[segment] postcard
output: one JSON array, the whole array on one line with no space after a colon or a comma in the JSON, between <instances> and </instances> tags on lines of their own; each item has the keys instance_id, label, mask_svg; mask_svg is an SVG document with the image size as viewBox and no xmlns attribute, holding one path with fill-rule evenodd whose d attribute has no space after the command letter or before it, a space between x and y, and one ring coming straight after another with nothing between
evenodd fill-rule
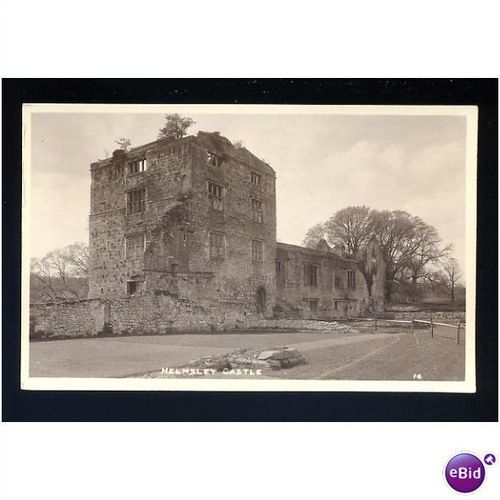
<instances>
[{"instance_id":1,"label":"postcard","mask_svg":"<svg viewBox=\"0 0 500 500\"><path fill-rule=\"evenodd\" d=\"M50 390L359 391L475 392L475 319L477 106L179 105L37 104L23 105L23 149L22 390Z\"/></svg>"}]
</instances>

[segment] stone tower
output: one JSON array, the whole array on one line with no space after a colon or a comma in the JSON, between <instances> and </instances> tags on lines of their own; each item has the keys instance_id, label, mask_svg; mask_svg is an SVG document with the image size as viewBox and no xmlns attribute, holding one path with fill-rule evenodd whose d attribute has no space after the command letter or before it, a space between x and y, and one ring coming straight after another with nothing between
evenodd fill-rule
<instances>
[{"instance_id":1,"label":"stone tower","mask_svg":"<svg viewBox=\"0 0 500 500\"><path fill-rule=\"evenodd\" d=\"M110 299L132 295L165 293L182 300L211 301L251 312L269 312L275 299L276 207L274 170L243 147L236 147L227 139L216 133L199 132L197 136L190 136L177 140L161 139L125 152L118 149L111 158L91 164L91 188L89 297Z\"/></svg>"}]
</instances>

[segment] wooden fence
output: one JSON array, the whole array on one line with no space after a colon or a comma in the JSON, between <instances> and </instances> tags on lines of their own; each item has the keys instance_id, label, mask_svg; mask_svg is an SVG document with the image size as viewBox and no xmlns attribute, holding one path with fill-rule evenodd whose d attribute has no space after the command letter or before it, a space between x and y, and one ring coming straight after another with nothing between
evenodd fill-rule
<instances>
[{"instance_id":1,"label":"wooden fence","mask_svg":"<svg viewBox=\"0 0 500 500\"><path fill-rule=\"evenodd\" d=\"M429 326L431 334L431 338L438 337L453 340L459 345L462 337L465 343L465 332L466 324L461 322L460 320L457 320L456 324L443 323L434 321L431 315L428 320L415 319L413 316L410 320L394 320L373 318L368 320L374 322L374 330L377 331L380 322L385 323L397 323L410 324L411 332L413 335L416 322L417 323L424 324Z\"/></svg>"}]
</instances>

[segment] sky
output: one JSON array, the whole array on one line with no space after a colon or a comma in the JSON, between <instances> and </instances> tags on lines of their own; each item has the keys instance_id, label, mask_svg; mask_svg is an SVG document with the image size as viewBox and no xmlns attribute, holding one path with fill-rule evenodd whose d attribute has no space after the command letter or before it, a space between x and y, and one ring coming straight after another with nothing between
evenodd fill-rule
<instances>
[{"instance_id":1,"label":"sky","mask_svg":"<svg viewBox=\"0 0 500 500\"><path fill-rule=\"evenodd\" d=\"M444 243L453 243L455 255L463 271L465 260L465 163L466 119L462 116L279 114L193 114L189 115L197 122L188 132L194 135L198 130L218 131L232 141L241 140L246 148L273 166L277 176L277 232L279 241L300 245L309 227L326 220L338 210L347 206L364 205L378 209L405 210L436 227ZM44 256L48 251L79 241L88 242L88 219L90 200L90 163L111 154L118 146L113 142L120 137L130 138L134 147L154 140L165 119L163 113L36 113L32 114L31 207L31 254L35 257Z\"/></svg>"}]
</instances>

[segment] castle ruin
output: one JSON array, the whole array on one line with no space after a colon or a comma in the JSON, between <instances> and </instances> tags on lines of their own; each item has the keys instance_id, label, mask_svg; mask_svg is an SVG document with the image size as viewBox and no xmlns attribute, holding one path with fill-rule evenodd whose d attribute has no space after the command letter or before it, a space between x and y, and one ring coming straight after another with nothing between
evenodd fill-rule
<instances>
[{"instance_id":1,"label":"castle ruin","mask_svg":"<svg viewBox=\"0 0 500 500\"><path fill-rule=\"evenodd\" d=\"M90 269L88 299L81 304L68 305L67 310L79 310L82 332L92 334L109 331L115 334L164 333L170 329L209 328L232 328L251 318L289 317L298 318L338 318L358 316L370 310L383 310L383 263L378 245L371 241L369 250L374 279L370 294L356 260L344 254L342 248L332 248L322 239L315 249L276 242L276 173L270 166L243 147L235 145L218 133L201 132L176 140L164 138L127 151L117 149L110 158L91 163L91 204L89 228ZM74 312L65 313L59 305L59 318ZM45 311L45 321L49 323L52 316Z\"/></svg>"}]
</instances>

